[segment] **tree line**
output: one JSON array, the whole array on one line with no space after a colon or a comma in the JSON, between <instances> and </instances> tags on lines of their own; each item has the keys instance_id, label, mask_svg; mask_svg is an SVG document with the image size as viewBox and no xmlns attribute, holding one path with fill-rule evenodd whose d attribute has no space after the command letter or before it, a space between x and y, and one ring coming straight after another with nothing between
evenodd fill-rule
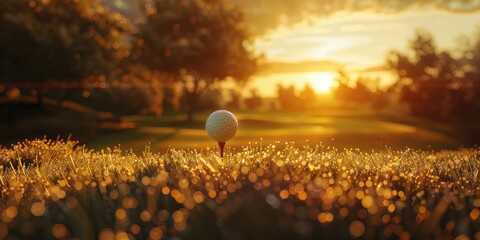
<instances>
[{"instance_id":1,"label":"tree line","mask_svg":"<svg viewBox=\"0 0 480 240\"><path fill-rule=\"evenodd\" d=\"M20 102L19 96L34 96L37 108L42 109L46 99L55 101L60 106L64 100L70 100L90 106L97 110L108 109L124 114L129 113L144 113L161 114L165 108L177 108L180 103L191 119L198 106L199 98L202 93L214 90L220 82L228 78L234 79L239 85L243 83L255 72L257 65L257 57L251 49L251 39L247 28L244 24L244 13L236 6L223 0L196 0L174 1L168 0L138 1L144 18L140 23L134 24L118 13L109 11L99 0L2 0L0 4L0 71L0 90L8 101Z\"/></svg>"},{"instance_id":2,"label":"tree line","mask_svg":"<svg viewBox=\"0 0 480 240\"><path fill-rule=\"evenodd\" d=\"M376 82L371 79L360 79L352 80L345 72L340 72L338 80L339 86L335 91L335 96L344 102L357 103L363 103L378 108L388 106L389 96L398 95L400 102L406 104L409 115L439 121L450 121L454 120L471 121L478 121L480 117L480 29L479 26L471 36L466 35L458 37L457 44L452 50L440 50L437 46L434 39L430 33L424 30L417 30L414 38L409 41L409 49L405 52L393 50L387 56L387 67L395 73L395 80L391 87L384 90L378 88L374 89L367 87L367 82Z\"/></svg>"},{"instance_id":3,"label":"tree line","mask_svg":"<svg viewBox=\"0 0 480 240\"><path fill-rule=\"evenodd\" d=\"M22 96L42 112L45 104L55 103L60 107L64 101L73 101L100 111L112 111L118 114L161 114L167 111L184 110L191 120L195 111L220 105L221 96L229 95L227 106L238 107L241 96L239 91L222 91L220 82L231 79L241 88L256 71L259 57L252 50L253 35L246 24L245 14L238 6L227 0L190 0L178 1L170 0L136 1L143 16L142 21L133 23L120 14L109 10L100 0L1 0L0 8L0 104L22 104ZM371 79L352 79L344 72L340 72L335 96L342 101L365 104L377 108L386 107L392 94L399 94L401 102L408 105L410 115L439 120L465 119L470 120L479 120L480 98L480 28L471 36L462 36L454 50L439 50L432 36L427 31L419 31L411 41L407 52L393 51L387 56L387 65L396 75L396 82L388 90L372 89L367 84ZM292 87L277 86L279 108L287 110L303 110L315 108L315 92L308 86L300 92ZM258 108L262 103L262 98L253 90L244 103L250 108Z\"/></svg>"}]
</instances>

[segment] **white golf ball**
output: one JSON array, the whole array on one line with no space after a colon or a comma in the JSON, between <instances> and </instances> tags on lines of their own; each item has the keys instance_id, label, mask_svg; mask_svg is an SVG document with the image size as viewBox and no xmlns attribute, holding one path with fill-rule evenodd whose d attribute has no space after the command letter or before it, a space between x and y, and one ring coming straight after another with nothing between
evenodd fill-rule
<instances>
[{"instance_id":1,"label":"white golf ball","mask_svg":"<svg viewBox=\"0 0 480 240\"><path fill-rule=\"evenodd\" d=\"M238 122L235 116L231 112L224 110L217 110L211 114L208 118L206 122L205 128L210 138L218 142L225 142L232 138L235 134L237 130L238 126Z\"/></svg>"}]
</instances>

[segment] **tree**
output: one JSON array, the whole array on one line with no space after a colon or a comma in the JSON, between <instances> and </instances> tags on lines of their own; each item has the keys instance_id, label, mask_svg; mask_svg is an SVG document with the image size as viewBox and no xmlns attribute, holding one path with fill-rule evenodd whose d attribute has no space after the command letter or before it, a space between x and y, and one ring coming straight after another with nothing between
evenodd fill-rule
<instances>
[{"instance_id":1,"label":"tree","mask_svg":"<svg viewBox=\"0 0 480 240\"><path fill-rule=\"evenodd\" d=\"M355 80L353 80L348 76L346 72L340 71L337 79L338 85L334 92L334 96L338 99L346 103L361 104L367 104L375 109L379 109L384 107L388 105L388 97L386 92L380 89L379 84L379 80L372 79L359 77ZM354 86L352 86L351 82L355 82Z\"/></svg>"},{"instance_id":2,"label":"tree","mask_svg":"<svg viewBox=\"0 0 480 240\"><path fill-rule=\"evenodd\" d=\"M458 59L460 71L458 75L459 80L454 84L450 90L452 105L453 106L452 115L461 117L470 120L480 120L480 100L480 25L471 37L467 36L460 36L458 51L460 54L460 58Z\"/></svg>"},{"instance_id":3,"label":"tree","mask_svg":"<svg viewBox=\"0 0 480 240\"><path fill-rule=\"evenodd\" d=\"M129 47L124 43L130 32L130 23L119 14L111 13L96 0L79 1L75 0L57 0L39 1L17 0L2 0L0 4L0 28L2 32L0 36L0 80L8 86L30 89L36 89L39 106L42 102L42 92L51 88L68 89L62 94L52 94L60 102L69 96L74 90L83 88L90 84L94 86L105 84L112 69L117 69L122 60L129 54Z\"/></svg>"},{"instance_id":4,"label":"tree","mask_svg":"<svg viewBox=\"0 0 480 240\"><path fill-rule=\"evenodd\" d=\"M449 87L455 80L458 68L454 59L448 52L442 52L438 51L431 35L424 31L417 31L415 39L410 42L411 53L410 55L394 51L390 53L388 61L390 66L397 73L398 81L395 86L401 87L400 100L408 104L410 108L410 113L415 116L430 118L435 119L442 118L448 115L449 99Z\"/></svg>"},{"instance_id":5,"label":"tree","mask_svg":"<svg viewBox=\"0 0 480 240\"><path fill-rule=\"evenodd\" d=\"M310 84L306 84L303 89L300 93L299 100L300 100L302 104L304 109L311 109L315 107L316 103L317 96L314 89L313 88Z\"/></svg>"},{"instance_id":6,"label":"tree","mask_svg":"<svg viewBox=\"0 0 480 240\"><path fill-rule=\"evenodd\" d=\"M226 92L228 93L229 100L226 105L227 108L230 109L238 109L240 108L241 90L237 88L232 88L234 89L230 89Z\"/></svg>"},{"instance_id":7,"label":"tree","mask_svg":"<svg viewBox=\"0 0 480 240\"><path fill-rule=\"evenodd\" d=\"M196 109L200 94L210 88L213 83L222 81L229 77L233 77L239 82L244 82L256 71L256 59L250 48L250 41L246 27L243 23L244 19L243 13L235 6L223 0L154 0L152 4L153 8L146 7L144 11L146 16L145 22L140 24L134 49L133 60L141 62L153 71L163 72L168 74L171 81L183 83L188 119L191 120Z\"/></svg>"},{"instance_id":8,"label":"tree","mask_svg":"<svg viewBox=\"0 0 480 240\"><path fill-rule=\"evenodd\" d=\"M279 99L280 106L283 110L298 111L312 109L315 107L317 97L313 88L310 84L306 84L304 88L298 93L294 85L286 86L279 84L277 87L278 101Z\"/></svg>"},{"instance_id":9,"label":"tree","mask_svg":"<svg viewBox=\"0 0 480 240\"><path fill-rule=\"evenodd\" d=\"M283 86L282 84L278 84L277 87L277 94L281 109L286 110L300 110L303 105L299 105L297 100L298 96L296 94L296 90L294 86L293 85L287 86Z\"/></svg>"},{"instance_id":10,"label":"tree","mask_svg":"<svg viewBox=\"0 0 480 240\"><path fill-rule=\"evenodd\" d=\"M395 52L391 53L388 60L390 66L394 69L397 74L398 80L395 87L400 90L400 100L408 104L412 115L433 119L456 120L476 120L480 119L479 110L480 112L480 28L478 28L476 34L471 38L464 36L461 38L459 48L454 54L450 52L437 50L430 34L420 31L410 45L411 50L410 54Z\"/></svg>"},{"instance_id":11,"label":"tree","mask_svg":"<svg viewBox=\"0 0 480 240\"><path fill-rule=\"evenodd\" d=\"M263 102L262 99L257 92L257 89L253 88L251 89L250 90L250 96L244 100L245 103L248 109L251 110L257 109L261 107Z\"/></svg>"}]
</instances>

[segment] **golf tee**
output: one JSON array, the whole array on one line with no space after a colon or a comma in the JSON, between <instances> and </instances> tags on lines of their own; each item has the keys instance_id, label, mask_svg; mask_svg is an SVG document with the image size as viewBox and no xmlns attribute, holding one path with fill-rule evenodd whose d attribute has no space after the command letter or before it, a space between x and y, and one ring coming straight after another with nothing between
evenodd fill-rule
<instances>
[{"instance_id":1,"label":"golf tee","mask_svg":"<svg viewBox=\"0 0 480 240\"><path fill-rule=\"evenodd\" d=\"M224 152L225 142L218 142L218 144L220 148L220 152L221 158L223 158Z\"/></svg>"}]
</instances>

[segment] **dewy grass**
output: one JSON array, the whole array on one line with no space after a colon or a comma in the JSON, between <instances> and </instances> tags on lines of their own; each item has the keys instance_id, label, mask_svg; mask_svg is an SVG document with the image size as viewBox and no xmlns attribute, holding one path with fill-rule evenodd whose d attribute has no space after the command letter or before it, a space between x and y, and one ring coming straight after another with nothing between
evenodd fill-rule
<instances>
[{"instance_id":1,"label":"dewy grass","mask_svg":"<svg viewBox=\"0 0 480 240\"><path fill-rule=\"evenodd\" d=\"M294 143L277 143L267 146L249 145L239 149L228 149L222 160L215 149L177 150L171 149L165 154L152 153L147 146L141 156L115 148L94 152L71 141L55 141L43 139L19 143L7 148L0 148L0 238L111 239L225 239L251 239L344 238L361 237L371 239L400 239L434 237L442 238L457 237L480 238L480 149L469 149L454 151L428 152L409 149L402 151L364 152L353 149L340 150L322 146L306 146L295 147Z\"/></svg>"}]
</instances>

